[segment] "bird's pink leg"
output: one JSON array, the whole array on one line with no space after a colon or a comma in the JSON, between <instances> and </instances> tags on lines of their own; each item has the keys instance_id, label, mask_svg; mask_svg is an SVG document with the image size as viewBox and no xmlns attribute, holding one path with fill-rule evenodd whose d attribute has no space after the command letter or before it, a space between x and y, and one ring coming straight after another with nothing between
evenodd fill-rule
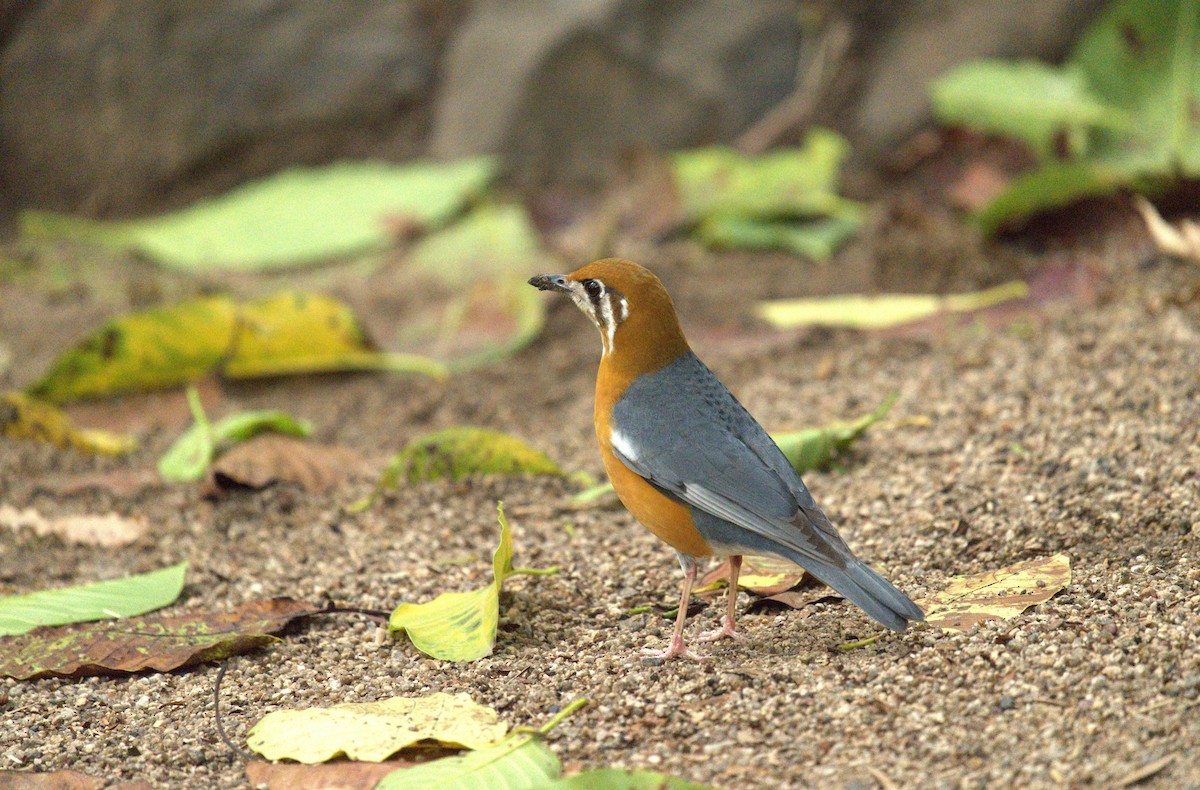
<instances>
[{"instance_id":1,"label":"bird's pink leg","mask_svg":"<svg viewBox=\"0 0 1200 790\"><path fill-rule=\"evenodd\" d=\"M687 648L684 642L683 633L691 593L698 571L698 566L694 559L680 554L680 561L685 573L679 608L670 646L664 650L645 649L642 654L649 658L655 658L667 660L678 657L701 661L706 659Z\"/></svg>"},{"instance_id":2,"label":"bird's pink leg","mask_svg":"<svg viewBox=\"0 0 1200 790\"><path fill-rule=\"evenodd\" d=\"M730 574L727 609L721 628L698 635L697 640L703 642L709 642L724 638L743 639L744 635L736 629L735 615L738 592L738 581L742 559L741 555L734 555L729 558L730 566Z\"/></svg>"}]
</instances>

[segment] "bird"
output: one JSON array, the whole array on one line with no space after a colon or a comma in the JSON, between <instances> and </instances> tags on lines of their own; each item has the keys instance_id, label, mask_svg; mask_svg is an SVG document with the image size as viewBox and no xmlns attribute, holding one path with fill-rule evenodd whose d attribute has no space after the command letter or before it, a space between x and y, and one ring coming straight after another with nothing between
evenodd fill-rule
<instances>
[{"instance_id":1,"label":"bird","mask_svg":"<svg viewBox=\"0 0 1200 790\"><path fill-rule=\"evenodd\" d=\"M854 554L771 437L689 347L670 296L658 277L639 263L610 257L586 265L568 274L539 274L527 282L540 290L566 294L600 331L602 351L595 386L594 423L603 466L620 500L637 521L675 550L684 575L680 604L669 647L645 651L649 658L705 660L685 644L684 631L691 591L702 559L727 556L730 566L728 601L721 627L697 637L701 642L744 638L736 623L737 584L743 555L768 555L798 564L888 629L903 632L910 621L923 621L924 613L913 601Z\"/></svg>"}]
</instances>

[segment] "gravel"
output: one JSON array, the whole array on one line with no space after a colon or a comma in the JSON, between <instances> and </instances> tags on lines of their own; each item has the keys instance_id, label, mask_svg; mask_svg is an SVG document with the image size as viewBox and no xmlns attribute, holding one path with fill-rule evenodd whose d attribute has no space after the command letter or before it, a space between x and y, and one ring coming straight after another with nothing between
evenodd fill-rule
<instances>
[{"instance_id":1,"label":"gravel","mask_svg":"<svg viewBox=\"0 0 1200 790\"><path fill-rule=\"evenodd\" d=\"M33 444L0 441L0 501L52 515L108 511L145 516L154 537L120 552L65 545L52 538L0 530L0 594L149 570L184 558L192 564L181 607L227 608L257 596L286 595L382 609L483 583L497 537L495 502L505 500L520 565L561 567L553 577L516 577L506 585L495 654L465 666L425 658L404 640L378 645L372 623L353 615L310 619L269 648L230 660L221 695L227 727L236 739L269 710L463 690L514 725L539 724L580 696L592 703L560 725L548 740L569 770L605 766L651 768L729 788L925 786L1113 786L1142 777L1145 787L1200 785L1200 269L1169 261L1138 268L1146 249L1129 239L1053 253L1107 271L1109 282L1094 306L1049 306L1041 317L994 329L971 321L934 336L821 332L764 342L740 321L750 300L802 274L795 263L768 262L752 275L704 269L666 251L656 260L685 313L726 319L697 328L697 349L768 428L788 428L862 414L898 389L894 411L850 456L843 471L806 475L809 486L858 552L916 599L943 587L950 578L1060 551L1071 556L1074 578L1064 592L1013 621L987 623L964 635L920 627L847 652L838 646L880 632L855 607L826 601L798 610L757 609L740 617L747 639L704 646L709 662L642 663L639 650L665 642L672 623L659 615L626 613L647 604L673 607L680 579L673 555L619 509L570 510L571 485L554 479L479 479L406 487L357 515L343 508L370 489L362 480L319 496L285 488L206 502L193 487L155 488L121 496L101 490L58 495L44 481L128 464ZM378 463L414 434L464 422L509 430L544 448L569 468L600 472L591 432L591 383L599 347L592 328L565 305L553 308L544 337L513 361L439 385L379 376L301 379L224 386L225 408L280 406L317 423L317 439L355 447ZM81 680L0 681L0 767L44 771L70 767L112 781L142 779L163 787L244 787L243 761L218 740L213 718L214 665L171 673ZM41 310L61 317L74 307L4 285L0 295L14 310L0 324L15 357L34 369L54 347L30 316ZM724 602L719 599L690 620L689 632L716 626ZM158 431L132 461L148 467L171 437ZM18 385L37 371L17 369Z\"/></svg>"}]
</instances>

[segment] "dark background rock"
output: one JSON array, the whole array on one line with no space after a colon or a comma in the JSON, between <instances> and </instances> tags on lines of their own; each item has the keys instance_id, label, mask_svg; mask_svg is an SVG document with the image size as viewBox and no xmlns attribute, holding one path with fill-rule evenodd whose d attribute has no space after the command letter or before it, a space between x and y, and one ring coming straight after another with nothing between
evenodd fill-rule
<instances>
[{"instance_id":1,"label":"dark background rock","mask_svg":"<svg viewBox=\"0 0 1200 790\"><path fill-rule=\"evenodd\" d=\"M798 140L805 123L820 122L850 135L859 164L873 165L900 145L927 117L926 84L955 62L983 55L1057 57L1103 4L1102 0L923 0L909 3L700 0L427 0L423 2L258 0L171 1L105 0L0 1L0 203L108 215L160 210L288 165L352 157L458 156L487 150L503 154L507 172L524 186L555 182L596 183L610 174L614 157L629 145L672 147L737 140L749 130L766 142ZM831 32L843 31L844 46L830 49Z\"/></svg>"}]
</instances>

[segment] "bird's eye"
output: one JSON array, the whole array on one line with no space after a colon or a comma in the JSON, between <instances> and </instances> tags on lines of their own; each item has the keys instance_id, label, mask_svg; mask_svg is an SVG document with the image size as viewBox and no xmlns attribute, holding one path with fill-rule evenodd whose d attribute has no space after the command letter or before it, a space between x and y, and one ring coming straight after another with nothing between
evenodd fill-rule
<instances>
[{"instance_id":1,"label":"bird's eye","mask_svg":"<svg viewBox=\"0 0 1200 790\"><path fill-rule=\"evenodd\" d=\"M583 282L583 285L587 294L591 298L597 298L602 293L603 287L599 281L594 279L588 279Z\"/></svg>"}]
</instances>

